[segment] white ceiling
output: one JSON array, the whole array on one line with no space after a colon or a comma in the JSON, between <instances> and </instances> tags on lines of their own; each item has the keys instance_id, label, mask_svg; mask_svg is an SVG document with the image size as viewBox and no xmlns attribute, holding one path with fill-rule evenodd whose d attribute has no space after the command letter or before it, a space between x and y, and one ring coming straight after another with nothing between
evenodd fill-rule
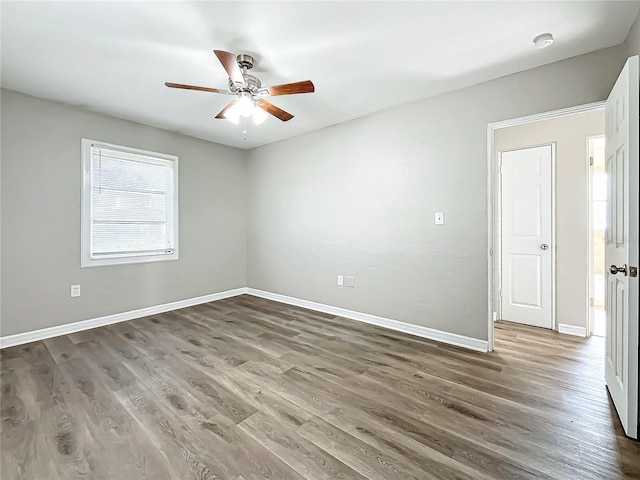
<instances>
[{"instance_id":1,"label":"white ceiling","mask_svg":"<svg viewBox=\"0 0 640 480\"><path fill-rule=\"evenodd\" d=\"M240 148L252 148L339 123L403 103L421 99L624 42L640 2L591 1L511 2L188 2L25 2L1 1L1 81L4 88L84 107L100 112ZM239 126L213 118L232 97L201 92L165 88L164 81L227 88L227 76L213 53L214 49L253 54L258 63L251 73L258 76L265 86L311 79L316 85L316 93L270 98L271 102L296 116L286 124L271 116L262 126L249 126L246 142ZM549 49L535 50L531 38L548 30L557 40Z\"/></svg>"}]
</instances>

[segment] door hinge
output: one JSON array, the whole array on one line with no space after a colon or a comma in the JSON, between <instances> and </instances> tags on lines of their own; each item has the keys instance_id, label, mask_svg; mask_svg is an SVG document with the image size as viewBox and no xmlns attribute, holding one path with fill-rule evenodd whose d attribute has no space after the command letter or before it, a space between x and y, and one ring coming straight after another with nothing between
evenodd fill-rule
<instances>
[{"instance_id":1,"label":"door hinge","mask_svg":"<svg viewBox=\"0 0 640 480\"><path fill-rule=\"evenodd\" d=\"M590 156L589 159L589 165L592 166L594 165L594 157Z\"/></svg>"},{"instance_id":2,"label":"door hinge","mask_svg":"<svg viewBox=\"0 0 640 480\"><path fill-rule=\"evenodd\" d=\"M501 159L499 166L499 172L502 176L503 172L503 164Z\"/></svg>"},{"instance_id":3,"label":"door hinge","mask_svg":"<svg viewBox=\"0 0 640 480\"><path fill-rule=\"evenodd\" d=\"M590 307L594 307L594 300L595 299L591 298L589 300L589 305Z\"/></svg>"},{"instance_id":4,"label":"door hinge","mask_svg":"<svg viewBox=\"0 0 640 480\"><path fill-rule=\"evenodd\" d=\"M499 289L498 295L499 293L499 298L502 298L503 296L503 294L502 289Z\"/></svg>"}]
</instances>

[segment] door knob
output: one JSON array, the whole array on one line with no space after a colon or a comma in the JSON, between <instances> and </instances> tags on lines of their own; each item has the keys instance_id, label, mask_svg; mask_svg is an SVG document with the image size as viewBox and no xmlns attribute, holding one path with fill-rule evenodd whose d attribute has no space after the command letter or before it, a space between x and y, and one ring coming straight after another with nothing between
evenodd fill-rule
<instances>
[{"instance_id":1,"label":"door knob","mask_svg":"<svg viewBox=\"0 0 640 480\"><path fill-rule=\"evenodd\" d=\"M540 245L540 248L543 250L547 250L549 249L549 245L545 243L544 243Z\"/></svg>"},{"instance_id":2,"label":"door knob","mask_svg":"<svg viewBox=\"0 0 640 480\"><path fill-rule=\"evenodd\" d=\"M627 274L627 266L626 264L621 267L619 267L615 265L611 265L609 270L611 274L614 274L621 273L626 276Z\"/></svg>"}]
</instances>

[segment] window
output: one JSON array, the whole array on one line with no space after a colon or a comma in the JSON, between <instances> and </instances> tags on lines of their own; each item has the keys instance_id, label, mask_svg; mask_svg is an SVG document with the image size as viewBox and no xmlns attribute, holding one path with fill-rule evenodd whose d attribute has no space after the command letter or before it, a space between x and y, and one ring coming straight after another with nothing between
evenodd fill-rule
<instances>
[{"instance_id":1,"label":"window","mask_svg":"<svg viewBox=\"0 0 640 480\"><path fill-rule=\"evenodd\" d=\"M178 157L82 139L83 186L82 199L82 267L169 260L178 258L178 194L177 189Z\"/></svg>"}]
</instances>

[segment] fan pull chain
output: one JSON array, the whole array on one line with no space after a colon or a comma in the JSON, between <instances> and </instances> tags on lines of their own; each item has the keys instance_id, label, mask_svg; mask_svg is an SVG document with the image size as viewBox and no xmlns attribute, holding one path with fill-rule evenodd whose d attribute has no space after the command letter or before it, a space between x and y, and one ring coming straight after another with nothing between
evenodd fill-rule
<instances>
[{"instance_id":1,"label":"fan pull chain","mask_svg":"<svg viewBox=\"0 0 640 480\"><path fill-rule=\"evenodd\" d=\"M246 121L246 117L243 117L243 129L244 139L246 142L247 138Z\"/></svg>"}]
</instances>

